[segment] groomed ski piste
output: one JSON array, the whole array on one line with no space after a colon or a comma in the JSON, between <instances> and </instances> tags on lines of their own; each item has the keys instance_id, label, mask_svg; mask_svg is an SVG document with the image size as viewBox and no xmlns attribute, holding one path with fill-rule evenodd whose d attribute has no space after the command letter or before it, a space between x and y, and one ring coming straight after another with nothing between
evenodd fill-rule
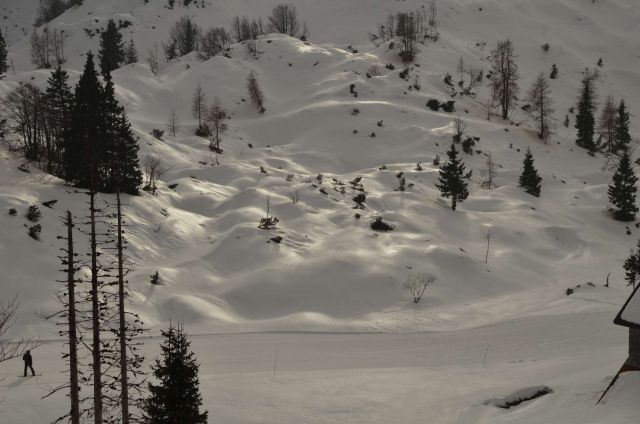
<instances>
[{"instance_id":1,"label":"groomed ski piste","mask_svg":"<svg viewBox=\"0 0 640 424\"><path fill-rule=\"evenodd\" d=\"M233 16L267 17L277 0L205 0L205 7L167 7L162 0L85 0L48 24L67 33L66 64L75 85L89 49L97 53L99 36L89 37L85 29L103 28L110 17L133 23L122 31L124 40L134 39L141 62L114 71L116 91L140 140L141 155L152 154L168 167L156 193L126 198L129 252L136 271L128 276L134 291L132 309L140 313L153 338L145 341L145 353L150 360L158 354L159 332L170 320L184 322L200 364L201 392L212 423L636 423L640 417L638 373L624 373L600 404L595 404L627 356L627 330L611 322L631 291L624 280L623 262L640 237L636 224L615 221L608 210L607 190L613 171L601 154L591 156L575 144L574 116L567 111L576 103L583 71L604 59L596 85L599 102L609 95L625 100L634 116L640 112L639 10L634 0L526 0L438 1L440 40L423 44L407 81L398 77L404 66L387 42L376 47L368 37L390 12L413 10L425 3L417 0L292 0L311 30L308 43L279 34L263 35L258 59L237 43L228 54L203 61L194 53L162 65L155 76L144 60L148 51L167 39L170 26L183 15L193 16L200 26L229 26ZM0 150L0 298L19 296L20 311L10 336L52 340L33 352L36 377L23 378L20 358L0 364L0 423L48 423L69 409L65 395L40 399L66 378L56 327L37 315L56 310L62 226L59 218L67 208L80 217L86 212L86 195L30 165L28 174L17 169L25 160L3 144ZM474 98L455 96L455 113L435 112L426 107L428 99L451 100L445 73L455 75L458 58L488 71L487 57L499 39L514 42L524 95L537 75L557 64L560 76L551 82L557 131L547 145L539 140L530 117L518 107L508 123L495 116L488 120L483 105L490 93L485 83ZM469 198L453 212L434 186L439 173L433 157L446 158L457 115L468 121L467 134L481 138L473 154L461 156L473 174ZM197 124L191 113L192 93L199 83L212 103L216 96L232 116L218 156L212 154L205 139L192 135ZM0 81L0 97L23 81L44 85L51 70L33 70L27 36L9 46L15 71ZM541 198L530 196L516 187L526 149L530 147L543 180ZM438 278L416 305L402 283L413 272L429 272ZM540 385L554 392L508 409L497 408L492 402ZM264 115L256 112L244 88L250 71L255 71L266 98ZM28 237L23 212L32 204L41 205L41 242ZM480 187L488 152L499 166L492 191ZM359 176L367 194L364 210L354 209L352 181ZM280 219L277 231L257 229L270 197L270 215ZM175 137L166 132L166 121L174 108L182 124ZM383 234L369 228L374 217L381 217L395 229ZM396 191L399 171L406 177L407 191ZM366 78L371 65L378 65L382 75ZM487 229L491 231L491 250L485 263ZM632 116L632 136L640 136L638 120ZM149 134L153 128L165 130L161 141ZM148 282L157 270L163 284ZM26 2L3 0L3 8ZM417 76L421 90L409 89ZM56 199L51 210L41 203ZM26 11L20 21L33 22ZM561 125L569 113L570 127ZM5 212L16 207L17 217ZM282 243L268 242L281 235Z\"/></svg>"}]
</instances>

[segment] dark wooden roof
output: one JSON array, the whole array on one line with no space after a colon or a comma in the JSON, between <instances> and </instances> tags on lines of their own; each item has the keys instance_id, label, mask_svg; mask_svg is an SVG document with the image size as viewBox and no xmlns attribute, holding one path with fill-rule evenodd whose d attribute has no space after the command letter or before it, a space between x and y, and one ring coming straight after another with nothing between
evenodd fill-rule
<instances>
[{"instance_id":1,"label":"dark wooden roof","mask_svg":"<svg viewBox=\"0 0 640 424\"><path fill-rule=\"evenodd\" d=\"M640 319L635 319L635 317L640 317L640 284L638 284L629 297L623 306L618 313L614 320L615 324L627 327L640 329ZM630 319L627 315L631 314L635 316L634 319Z\"/></svg>"}]
</instances>

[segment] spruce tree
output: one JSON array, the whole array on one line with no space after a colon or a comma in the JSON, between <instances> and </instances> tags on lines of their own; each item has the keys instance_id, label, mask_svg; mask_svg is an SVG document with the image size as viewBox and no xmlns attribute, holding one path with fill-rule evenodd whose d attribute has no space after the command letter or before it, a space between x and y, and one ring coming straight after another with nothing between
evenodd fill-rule
<instances>
[{"instance_id":1,"label":"spruce tree","mask_svg":"<svg viewBox=\"0 0 640 424\"><path fill-rule=\"evenodd\" d=\"M576 119L577 139L575 144L590 151L594 151L596 147L594 140L595 124L594 111L595 107L594 102L594 96L593 81L595 76L588 71L582 81L582 89L578 105L578 112Z\"/></svg>"},{"instance_id":2,"label":"spruce tree","mask_svg":"<svg viewBox=\"0 0 640 424\"><path fill-rule=\"evenodd\" d=\"M134 43L133 38L131 38L126 48L125 53L125 62L126 64L130 64L137 63L138 61L138 57L137 50Z\"/></svg>"},{"instance_id":3,"label":"spruce tree","mask_svg":"<svg viewBox=\"0 0 640 424\"><path fill-rule=\"evenodd\" d=\"M74 101L74 97L68 82L68 73L59 66L52 72L47 82L48 84L45 95L49 111L49 115L51 130L51 148L53 157L48 162L48 167L47 172L54 174L61 177L64 176L63 158L65 138L70 130L71 124L71 113Z\"/></svg>"},{"instance_id":4,"label":"spruce tree","mask_svg":"<svg viewBox=\"0 0 640 424\"><path fill-rule=\"evenodd\" d=\"M107 24L107 28L101 33L99 54L101 74L106 77L114 70L118 68L125 60L125 50L123 44L122 37L114 21L110 19Z\"/></svg>"},{"instance_id":5,"label":"spruce tree","mask_svg":"<svg viewBox=\"0 0 640 424\"><path fill-rule=\"evenodd\" d=\"M633 220L638 209L636 205L636 195L637 189L636 184L638 180L633 170L629 154L626 149L620 158L617 170L613 177L613 181L608 190L609 200L611 204L615 206L614 216L616 220L625 221L629 221Z\"/></svg>"},{"instance_id":6,"label":"spruce tree","mask_svg":"<svg viewBox=\"0 0 640 424\"><path fill-rule=\"evenodd\" d=\"M84 70L75 89L74 104L71 113L70 128L65 139L64 166L66 179L74 183L79 187L97 189L101 183L101 175L100 164L105 155L105 145L101 142L104 138L100 132L102 126L101 105L103 90L99 81L93 58L93 54L88 52Z\"/></svg>"},{"instance_id":7,"label":"spruce tree","mask_svg":"<svg viewBox=\"0 0 640 424\"><path fill-rule=\"evenodd\" d=\"M616 150L620 150L622 149L626 150L629 146L631 141L630 130L630 114L627 108L624 100L621 100L617 109L616 114L614 126L615 126L615 130Z\"/></svg>"},{"instance_id":8,"label":"spruce tree","mask_svg":"<svg viewBox=\"0 0 640 424\"><path fill-rule=\"evenodd\" d=\"M0 77L2 77L6 73L8 69L7 58L7 44L5 40L4 36L1 30L0 31Z\"/></svg>"},{"instance_id":9,"label":"spruce tree","mask_svg":"<svg viewBox=\"0 0 640 424\"><path fill-rule=\"evenodd\" d=\"M103 119L101 123L101 135L104 139L106 149L104 160L105 164L104 183L101 189L107 192L114 192L118 191L129 194L138 194L138 188L142 182L142 176L138 154L139 147L137 143L137 139L134 135L124 109L116 100L114 86L112 79L108 78L103 91L103 96L101 104L102 115Z\"/></svg>"},{"instance_id":10,"label":"spruce tree","mask_svg":"<svg viewBox=\"0 0 640 424\"><path fill-rule=\"evenodd\" d=\"M451 147L447 152L448 160L441 167L439 173L439 179L435 186L440 190L441 195L446 198L451 198L451 208L455 211L458 203L460 203L467 199L469 194L468 189L468 183L464 180L471 177L471 171L465 174L465 167L463 162L458 156L458 151L455 146L455 143L451 143Z\"/></svg>"},{"instance_id":11,"label":"spruce tree","mask_svg":"<svg viewBox=\"0 0 640 424\"><path fill-rule=\"evenodd\" d=\"M153 375L159 384L148 383L150 395L144 404L145 423L150 424L207 424L208 412L200 412L202 397L199 390L199 381L198 376L199 366L192 351L190 351L190 344L185 331L181 325L174 326L170 324L168 330L163 330L162 335L165 339L161 345L161 358L157 358L153 367Z\"/></svg>"},{"instance_id":12,"label":"spruce tree","mask_svg":"<svg viewBox=\"0 0 640 424\"><path fill-rule=\"evenodd\" d=\"M518 187L522 189L527 193L536 197L540 197L541 193L541 183L542 179L539 175L534 165L534 160L530 149L527 149L523 163L523 170L518 181Z\"/></svg>"}]
</instances>

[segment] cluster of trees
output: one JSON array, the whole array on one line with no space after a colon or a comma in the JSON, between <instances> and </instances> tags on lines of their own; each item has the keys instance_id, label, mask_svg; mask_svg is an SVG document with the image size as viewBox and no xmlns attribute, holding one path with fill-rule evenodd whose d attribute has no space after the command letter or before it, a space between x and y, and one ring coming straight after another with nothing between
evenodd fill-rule
<instances>
[{"instance_id":1,"label":"cluster of trees","mask_svg":"<svg viewBox=\"0 0 640 424\"><path fill-rule=\"evenodd\" d=\"M418 52L417 43L423 43L428 39L437 40L439 37L438 31L437 8L436 0L431 0L427 7L423 6L413 11L392 13L388 15L385 23L378 26L378 34L370 34L371 40L375 42L378 40L389 41L397 37L401 43L400 55L403 60L407 62L413 61L415 56Z\"/></svg>"},{"instance_id":2,"label":"cluster of trees","mask_svg":"<svg viewBox=\"0 0 640 424\"><path fill-rule=\"evenodd\" d=\"M46 26L40 29L34 27L30 39L31 62L38 68L42 68L46 69L55 66L60 66L66 62L65 53L65 41L66 35L64 30L51 29ZM104 77L124 64L136 63L138 59L137 52L132 38L126 47L125 47L118 27L114 21L110 19L105 30L100 33L100 43L99 58L101 70ZM0 75L2 73L0 64Z\"/></svg>"},{"instance_id":3,"label":"cluster of trees","mask_svg":"<svg viewBox=\"0 0 640 424\"><path fill-rule=\"evenodd\" d=\"M596 109L594 84L598 76L597 72L593 72L586 70L583 78L576 119L577 138L576 143L580 146L592 152L599 150L610 153L616 154L629 148L632 139L630 133L630 113L623 98L617 105L612 96L608 96L605 100L598 124L596 129L595 109ZM595 140L596 131L600 136Z\"/></svg>"},{"instance_id":4,"label":"cluster of trees","mask_svg":"<svg viewBox=\"0 0 640 424\"><path fill-rule=\"evenodd\" d=\"M18 135L18 142L26 158L39 164L41 168L50 173L74 183L79 187L106 192L114 192L118 189L125 193L136 194L141 183L141 175L138 157L138 145L123 107L116 101L113 83L108 75L104 85L100 82L93 59L93 55L89 51L83 73L73 92L68 83L68 73L59 66L50 76L47 87L44 91L29 83L21 84L7 95L3 103L2 113L9 125Z\"/></svg>"},{"instance_id":5,"label":"cluster of trees","mask_svg":"<svg viewBox=\"0 0 640 424\"><path fill-rule=\"evenodd\" d=\"M89 251L84 255L80 255L74 241L77 226L70 210L64 217L65 235L58 238L66 240L60 257L66 278L59 281L64 284L58 294L61 309L45 318L56 320L61 329L58 333L67 340L68 351L62 353L68 365L68 381L53 389L47 396L63 391L67 393L70 403L69 411L54 422L68 421L74 424L90 420L97 424L116 422L124 424L139 422L150 424L173 423L207 423L207 412L199 412L203 401L199 391L198 365L190 349L187 336L182 326L171 326L161 333L165 339L161 346L162 355L152 366L154 381L149 382L145 391L145 360L140 351L140 337L145 331L140 317L129 310L130 290L126 276L132 271L125 257L126 241L124 235L124 211L119 190L116 191L116 202L112 212L97 206L95 190L89 190L89 212L81 230L89 236ZM83 279L79 274L84 268L89 278ZM78 259L85 256L91 259L85 262ZM84 387L90 388L90 393L85 394ZM91 334L90 340L84 340L85 335Z\"/></svg>"},{"instance_id":6,"label":"cluster of trees","mask_svg":"<svg viewBox=\"0 0 640 424\"><path fill-rule=\"evenodd\" d=\"M442 197L451 199L451 207L454 211L458 204L463 202L469 197L468 182L472 176L472 171L467 171L454 141L447 152L448 159L440 166L439 175L436 185ZM518 187L528 194L539 198L541 194L541 183L542 179L535 168L533 156L529 148L527 150L524 158L522 172L518 180ZM489 156L487 163L487 182L482 185L490 189L493 185L493 179L495 175L495 164Z\"/></svg>"},{"instance_id":7,"label":"cluster of trees","mask_svg":"<svg viewBox=\"0 0 640 424\"><path fill-rule=\"evenodd\" d=\"M255 41L259 36L269 32L276 32L299 38L304 40L308 37L309 31L307 24L299 20L295 6L287 4L279 4L273 8L272 12L265 25L262 18L254 19L237 16L233 18L230 31L222 27L212 27L205 31L189 16L182 16L171 28L168 42L163 44L166 61L168 61L192 52L198 52L202 58L207 59L230 49L231 41L244 42Z\"/></svg>"},{"instance_id":8,"label":"cluster of trees","mask_svg":"<svg viewBox=\"0 0 640 424\"><path fill-rule=\"evenodd\" d=\"M222 136L227 129L226 121L229 116L217 97L212 105L207 106L206 94L199 83L194 92L192 103L192 114L198 121L198 127L195 132L196 135L203 137L210 137L210 149L217 153L223 153L220 144L222 140ZM175 123L173 112L169 122L169 127L175 129Z\"/></svg>"},{"instance_id":9,"label":"cluster of trees","mask_svg":"<svg viewBox=\"0 0 640 424\"><path fill-rule=\"evenodd\" d=\"M52 67L53 59L55 60L55 65L58 66L64 64L66 60L64 53L64 48L66 33L62 30L55 29L51 30L46 26L40 30L34 27L30 37L31 57L32 64L39 68L43 68L47 69Z\"/></svg>"}]
</instances>

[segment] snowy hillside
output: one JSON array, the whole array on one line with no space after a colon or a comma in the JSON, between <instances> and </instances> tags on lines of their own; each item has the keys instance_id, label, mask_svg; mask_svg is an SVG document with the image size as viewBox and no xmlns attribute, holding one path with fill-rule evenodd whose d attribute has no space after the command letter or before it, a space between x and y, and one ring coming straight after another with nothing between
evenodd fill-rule
<instances>
[{"instance_id":1,"label":"snowy hillside","mask_svg":"<svg viewBox=\"0 0 640 424\"><path fill-rule=\"evenodd\" d=\"M167 9L165 0L87 0L48 24L67 33L66 58L75 85L89 50L98 50L99 35L90 36L110 18L131 22L121 33L137 45L141 63L124 66L113 73L116 91L140 140L141 155L156 155L168 169L156 195L127 196L128 241L135 272L129 276L134 292L134 307L155 335L170 319L182 321L193 334L279 331L408 333L438 331L458 338L480 326L507 326L524 319L542 323L531 330L532 341L490 330L477 342L476 357L459 362L382 361L361 366L383 369L422 391L420 383L400 367L436 367L420 371L427 379L454 380L476 375L470 364L481 363L484 346L502 335L514 344L565 343L581 325L597 327L590 342L564 345L521 358L499 355L490 372L501 375L500 365L525 360L524 371L509 370L518 387L501 381L460 391L452 386L456 400L474 405L460 411L445 400L433 402L452 414L430 422L516 422L516 418L488 413L482 402L529 386L558 383L562 390L553 412L569 404L566 421L549 414L545 422L634 422L633 407L626 392L610 402L625 411L610 421L599 412L588 416L579 411L594 402L625 357L626 334L610 322L629 294L621 264L640 236L637 224L616 222L608 211L607 188L613 171L601 154L589 155L575 144L575 115L568 111L576 102L583 70L603 60L596 86L599 101L610 95L627 102L632 114L639 115L640 13L635 0L439 0L440 40L423 44L406 80L397 49L373 45L368 36L391 12L415 9L425 3L417 0L294 0L300 16L310 27L309 43L275 33L261 37L259 58L249 56L243 44L234 44L229 54L202 61L193 53L162 65L155 76L143 58L168 38L170 26L183 15L193 16L201 26L229 26L233 16L266 17L278 0L204 0L205 7ZM34 313L55 310L62 228L59 217L67 209L84 216L86 196L30 165L28 174L18 169L24 160L3 145L0 149L0 242L1 298L19 295L21 310L12 335L34 335L47 339L56 338L55 328ZM499 39L513 40L521 75L521 91L524 95L538 74L558 64L559 78L551 81L557 132L546 145L539 140L529 116L517 107L509 123L496 116L487 121L484 105L491 92L483 83L476 97L455 96L455 113L435 112L426 107L428 99L450 100L450 88L443 82L447 72L455 76L458 58L488 71L488 55ZM473 173L469 198L453 212L434 186L439 174L434 157L446 158L457 115L468 121L467 135L481 138L473 153L461 155ZM193 135L197 123L190 113L193 91L200 83L210 103L217 97L231 116L220 155L211 154L207 140ZM23 81L44 85L51 71L32 69L28 36L12 44L9 51L17 72L0 81L1 97ZM530 196L516 187L526 149L530 147L543 180L541 198ZM420 304L413 304L403 282L413 272L429 272L437 277ZM249 101L245 85L249 73L254 70L265 94L266 113L260 115ZM28 238L23 212L32 204L40 204L42 233L40 242ZM366 414L323 420L319 411L288 420L267 414L273 422L365 422ZM167 130L161 140L150 135L151 129L164 129L173 109L182 124L175 138ZM494 189L481 188L488 153L498 165ZM269 199L271 215L281 220L277 230L257 229ZM320 367L303 367L297 372L360 367L337 358ZM566 332L545 340L545 328L567 321ZM383 234L369 228L377 216L395 228ZM366 387L386 385L377 377L357 375ZM357 178L366 194L363 210L351 199L360 192ZM220 390L205 397L211 405L225 404ZM632 136L640 138L640 120L632 118ZM541 422L533 410L519 422ZM228 410L228 422L263 422L235 417ZM401 171L406 179L407 191L397 191ZM158 270L162 285L150 285L150 276ZM571 377L555 378L572 362ZM374 64L381 70L381 76L366 76ZM385 341L375 349L394 349L394 343ZM407 414L404 422L418 422L419 415ZM391 422L391 412L372 422ZM265 374L270 369L262 363L254 372ZM25 24L9 15L10 27ZM488 230L491 235L489 256L485 262ZM571 122L567 129L561 124L567 113ZM202 355L213 348L201 342ZM56 199L51 209L41 203ZM610 287L602 287L610 272ZM16 207L18 216L5 213Z\"/></svg>"}]
</instances>

